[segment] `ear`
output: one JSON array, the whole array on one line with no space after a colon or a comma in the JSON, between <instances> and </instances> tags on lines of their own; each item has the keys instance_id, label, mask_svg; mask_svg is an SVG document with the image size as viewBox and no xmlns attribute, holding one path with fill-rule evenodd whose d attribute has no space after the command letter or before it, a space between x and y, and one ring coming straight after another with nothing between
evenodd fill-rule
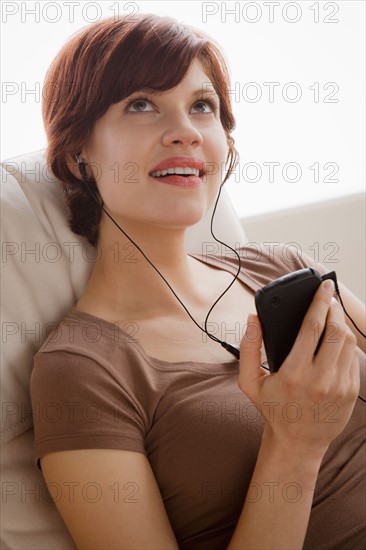
<instances>
[{"instance_id":1,"label":"ear","mask_svg":"<svg viewBox=\"0 0 366 550\"><path fill-rule=\"evenodd\" d=\"M82 177L80 172L79 163L78 164L77 157L80 161L84 161L86 168L88 178L92 177L92 175L90 171L90 169L88 169L88 163L87 161L81 152L77 152L75 153L67 153L66 156L66 161L68 168L73 175L78 179L82 181Z\"/></svg>"},{"instance_id":2,"label":"ear","mask_svg":"<svg viewBox=\"0 0 366 550\"><path fill-rule=\"evenodd\" d=\"M234 139L233 139L231 135L227 136L228 149L228 153L226 161L226 175L224 180L224 184L228 178L229 178L231 174L235 169L237 163L239 159L239 154L235 147Z\"/></svg>"}]
</instances>

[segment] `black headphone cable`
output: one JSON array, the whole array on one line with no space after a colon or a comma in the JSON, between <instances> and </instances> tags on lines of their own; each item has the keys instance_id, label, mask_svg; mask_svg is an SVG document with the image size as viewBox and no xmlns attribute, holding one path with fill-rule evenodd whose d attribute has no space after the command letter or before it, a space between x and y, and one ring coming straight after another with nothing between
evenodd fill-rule
<instances>
[{"instance_id":1,"label":"black headphone cable","mask_svg":"<svg viewBox=\"0 0 366 550\"><path fill-rule=\"evenodd\" d=\"M82 179L92 197L116 226L140 252L147 261L154 269L164 281L168 287L187 313L196 326L210 338L218 343L233 355L239 360L240 356L240 352L239 348L219 339L207 331L208 318L213 309L219 301L235 282L239 275L241 268L241 261L240 256L235 249L220 240L214 235L213 228L213 220L216 212L218 201L220 197L222 188L224 181L220 186L211 218L210 230L213 237L216 241L225 246L235 253L238 259L238 269L232 281L220 296L216 300L207 313L204 323L204 329L200 326L180 299L170 284L158 269L149 259L138 245L134 241L119 225L105 209L103 201L101 202L90 188L87 182L88 178L86 171L85 163L77 153L76 158ZM358 331L365 337L365 335L357 326L346 311L341 298L339 289L336 283L336 292L339 298L344 311ZM358 398L366 403L366 400L360 396ZM262 368L269 371L269 368L261 365Z\"/></svg>"}]
</instances>

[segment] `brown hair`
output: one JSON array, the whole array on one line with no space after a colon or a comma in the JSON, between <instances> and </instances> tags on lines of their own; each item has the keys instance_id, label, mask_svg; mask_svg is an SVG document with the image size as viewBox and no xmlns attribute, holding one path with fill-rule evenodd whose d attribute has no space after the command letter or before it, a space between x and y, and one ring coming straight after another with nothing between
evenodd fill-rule
<instances>
[{"instance_id":1,"label":"brown hair","mask_svg":"<svg viewBox=\"0 0 366 550\"><path fill-rule=\"evenodd\" d=\"M171 89L181 82L196 57L200 60L220 99L220 119L226 135L229 148L227 160L229 165L224 182L234 167L238 156L231 133L235 126L229 95L229 75L226 63L219 49L212 40L199 30L180 23L169 17L161 17L154 14L134 14L133 18L126 16L117 20L112 17L90 25L71 38L60 51L49 68L44 82L42 111L44 124L48 140L47 162L53 173L62 183L68 214L69 225L74 233L85 236L94 247L98 244L99 225L102 211L85 187L70 169L70 164L75 164L75 154L80 152L90 137L95 123L108 109L112 104L120 101L141 88L149 88L159 91L165 91ZM88 184L95 194L99 195L95 180L89 177Z\"/></svg>"}]
</instances>

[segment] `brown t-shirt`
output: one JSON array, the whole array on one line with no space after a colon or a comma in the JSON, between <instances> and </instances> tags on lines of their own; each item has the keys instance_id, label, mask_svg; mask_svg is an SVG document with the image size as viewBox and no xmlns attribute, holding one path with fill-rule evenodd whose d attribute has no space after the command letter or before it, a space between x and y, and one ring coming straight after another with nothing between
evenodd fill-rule
<instances>
[{"instance_id":1,"label":"brown t-shirt","mask_svg":"<svg viewBox=\"0 0 366 550\"><path fill-rule=\"evenodd\" d=\"M134 325L122 327L78 310L74 306L56 329L51 333L36 355L31 385L35 438L35 462L40 469L39 459L47 453L64 450L93 448L126 449L143 453L148 457L159 487L172 528L182 550L225 550L231 539L241 512L251 479L261 441L263 423L260 414L237 385L239 365L229 353L227 362L220 364L186 361L173 363L149 357L139 343L134 331ZM320 470L304 547L310 550L364 549L366 540L365 511L365 404L358 399L348 426L329 447ZM323 274L335 268L328 269L290 246L244 246L238 250L242 261L242 268L239 279L253 291L282 275L309 266ZM235 274L238 263L232 252L224 256L192 256ZM283 496L288 502L301 497L301 489L289 483ZM262 487L251 487L251 499L277 489L269 483ZM365 398L365 354L359 349L362 378L361 395Z\"/></svg>"}]
</instances>

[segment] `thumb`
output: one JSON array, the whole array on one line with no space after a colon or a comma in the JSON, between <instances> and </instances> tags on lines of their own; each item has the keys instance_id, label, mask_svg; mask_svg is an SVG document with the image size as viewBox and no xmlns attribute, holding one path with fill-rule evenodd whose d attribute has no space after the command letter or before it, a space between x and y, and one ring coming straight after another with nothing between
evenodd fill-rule
<instances>
[{"instance_id":1,"label":"thumb","mask_svg":"<svg viewBox=\"0 0 366 550\"><path fill-rule=\"evenodd\" d=\"M244 388L250 386L253 381L256 380L265 374L261 366L261 358L262 332L260 322L258 316L254 314L249 314L247 321L246 330L240 344L240 369L238 381L239 387L245 391Z\"/></svg>"}]
</instances>

